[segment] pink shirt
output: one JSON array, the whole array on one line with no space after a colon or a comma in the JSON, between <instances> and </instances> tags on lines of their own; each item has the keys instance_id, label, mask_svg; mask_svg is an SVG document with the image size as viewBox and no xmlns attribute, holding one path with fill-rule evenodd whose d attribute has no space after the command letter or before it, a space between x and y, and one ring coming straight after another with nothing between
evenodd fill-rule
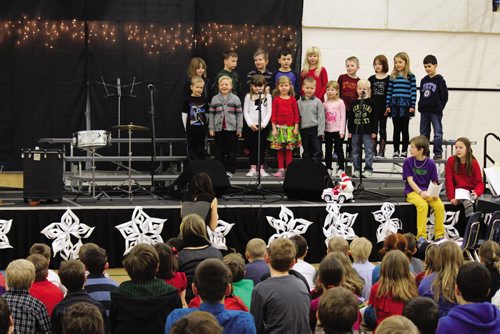
<instances>
[{"instance_id":1,"label":"pink shirt","mask_svg":"<svg viewBox=\"0 0 500 334\"><path fill-rule=\"evenodd\" d=\"M325 114L325 132L338 132L342 135L345 134L346 112L346 108L344 103L342 99L339 99L335 101L328 101L324 102Z\"/></svg>"}]
</instances>

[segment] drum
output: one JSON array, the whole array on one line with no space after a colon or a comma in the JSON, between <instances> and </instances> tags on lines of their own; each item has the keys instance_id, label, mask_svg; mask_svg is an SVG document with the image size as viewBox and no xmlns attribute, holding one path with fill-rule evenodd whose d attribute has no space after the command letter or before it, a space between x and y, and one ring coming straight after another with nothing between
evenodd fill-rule
<instances>
[{"instance_id":1,"label":"drum","mask_svg":"<svg viewBox=\"0 0 500 334\"><path fill-rule=\"evenodd\" d=\"M86 149L90 149L103 147L107 146L111 144L111 132L104 130L90 130L86 131L79 131L73 134L73 145L78 148Z\"/></svg>"}]
</instances>

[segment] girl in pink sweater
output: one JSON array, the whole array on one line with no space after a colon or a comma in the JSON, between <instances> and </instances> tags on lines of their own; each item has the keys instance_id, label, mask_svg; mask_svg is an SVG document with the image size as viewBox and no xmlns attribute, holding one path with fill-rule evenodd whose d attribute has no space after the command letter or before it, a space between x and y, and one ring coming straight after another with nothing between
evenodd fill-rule
<instances>
[{"instance_id":1,"label":"girl in pink sweater","mask_svg":"<svg viewBox=\"0 0 500 334\"><path fill-rule=\"evenodd\" d=\"M331 175L332 173L332 144L334 144L334 150L337 157L337 166L338 164L336 175L339 176L345 171L345 164L343 148L343 140L345 135L346 115L346 108L344 102L339 96L339 85L337 81L329 81L326 87L326 92L327 100L324 104L325 112L325 163Z\"/></svg>"}]
</instances>

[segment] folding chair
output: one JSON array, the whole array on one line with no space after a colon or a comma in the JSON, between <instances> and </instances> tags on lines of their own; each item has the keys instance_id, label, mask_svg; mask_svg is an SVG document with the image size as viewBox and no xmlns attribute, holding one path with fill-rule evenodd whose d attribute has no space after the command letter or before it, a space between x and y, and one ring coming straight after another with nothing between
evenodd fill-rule
<instances>
[{"instance_id":1,"label":"folding chair","mask_svg":"<svg viewBox=\"0 0 500 334\"><path fill-rule=\"evenodd\" d=\"M481 212L476 212L470 216L467 222L466 229L462 240L462 244L460 246L463 252L467 256L469 260L474 261L479 261L479 258L475 252L475 249L477 246L479 236L480 226L480 222Z\"/></svg>"}]
</instances>

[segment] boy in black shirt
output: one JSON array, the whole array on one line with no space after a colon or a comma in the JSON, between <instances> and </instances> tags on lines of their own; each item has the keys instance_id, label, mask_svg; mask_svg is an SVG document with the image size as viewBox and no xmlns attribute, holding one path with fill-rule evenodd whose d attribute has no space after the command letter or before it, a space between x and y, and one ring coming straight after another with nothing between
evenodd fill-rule
<instances>
[{"instance_id":1,"label":"boy in black shirt","mask_svg":"<svg viewBox=\"0 0 500 334\"><path fill-rule=\"evenodd\" d=\"M442 150L443 133L442 122L443 110L448 100L448 91L446 82L440 74L437 74L437 58L433 55L427 55L423 61L425 71L428 75L422 78L420 85L420 99L418 105L418 109L421 114L420 127L420 135L425 136L430 140L431 124L434 132L434 160L438 159L442 159L443 149Z\"/></svg>"},{"instance_id":2,"label":"boy in black shirt","mask_svg":"<svg viewBox=\"0 0 500 334\"><path fill-rule=\"evenodd\" d=\"M208 128L208 120L207 116L208 110L208 103L206 98L202 96L204 87L204 80L199 77L192 77L190 89L191 87L192 94L186 99L182 115L183 124L186 131L186 135L188 151L188 156L190 160L203 160L205 155L205 140Z\"/></svg>"},{"instance_id":3,"label":"boy in black shirt","mask_svg":"<svg viewBox=\"0 0 500 334\"><path fill-rule=\"evenodd\" d=\"M375 110L375 103L370 97L370 82L367 80L361 80L357 82L357 89L358 99L353 101L347 113L348 127L349 133L348 137L352 139L352 161L354 169L352 177L359 178L361 171L361 163L360 148L362 142L365 153L365 168L362 176L366 178L373 176L373 151L372 138L376 138L376 132L374 124Z\"/></svg>"}]
</instances>

